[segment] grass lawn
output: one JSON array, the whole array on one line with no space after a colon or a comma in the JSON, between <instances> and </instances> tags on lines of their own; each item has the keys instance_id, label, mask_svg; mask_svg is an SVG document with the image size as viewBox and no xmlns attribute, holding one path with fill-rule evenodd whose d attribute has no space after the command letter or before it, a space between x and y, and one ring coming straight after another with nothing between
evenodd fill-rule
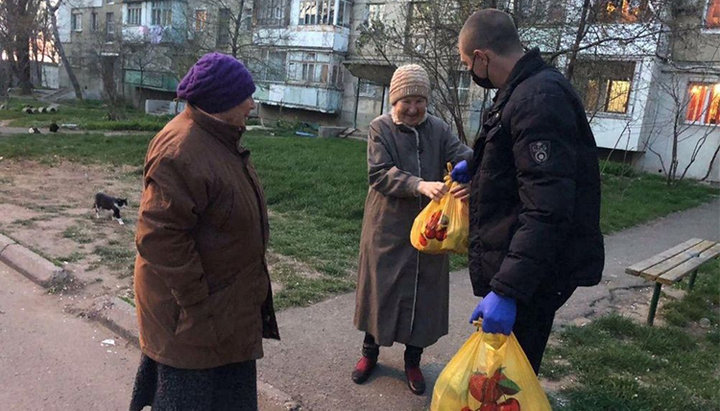
<instances>
[{"instance_id":1,"label":"grass lawn","mask_svg":"<svg viewBox=\"0 0 720 411\"><path fill-rule=\"evenodd\" d=\"M700 270L694 289L681 299L666 303L660 313L669 325L650 327L616 315L604 317L582 328L570 327L562 332L559 342L548 349L541 373L545 378L570 381L565 388L551 395L555 403L553 409L562 410L720 410L720 330L719 326L720 300L720 262L715 261L706 265ZM709 326L701 327L699 323L702 318L709 320Z\"/></svg>"},{"instance_id":2,"label":"grass lawn","mask_svg":"<svg viewBox=\"0 0 720 411\"><path fill-rule=\"evenodd\" d=\"M154 116L148 115L130 106L121 107L119 111L123 114L123 119L112 121L106 119L109 111L107 104L99 101L85 101L79 102L71 101L58 103L59 111L55 113L45 113L27 114L20 111L26 104L35 107L46 107L50 104L33 99L21 97L12 97L8 110L0 110L0 120L10 120L7 126L18 127L46 127L53 121L59 125L65 123L77 124L79 128L87 130L127 130L156 131L161 129L171 117L167 116Z\"/></svg>"},{"instance_id":3,"label":"grass lawn","mask_svg":"<svg viewBox=\"0 0 720 411\"><path fill-rule=\"evenodd\" d=\"M321 277L313 279L300 278L287 269L277 275L288 285L280 296L290 305L315 303L329 294L350 290L355 286L352 278L356 264L364 201L367 190L366 161L366 146L363 141L290 137L270 137L254 131L247 133L245 143L253 151L253 158L264 185L271 214L271 246L274 252L297 259L321 273ZM669 188L661 177L643 174L629 176L619 167L607 166L603 178L602 230L608 233L628 227L680 210L695 206L714 198L719 190L689 181ZM0 156L7 158L34 158L47 161L63 158L80 162L142 166L146 148L152 134L107 137L97 134L76 135L58 134L54 135L25 135L0 137ZM455 255L452 266L459 269L464 263L465 257Z\"/></svg>"}]
</instances>

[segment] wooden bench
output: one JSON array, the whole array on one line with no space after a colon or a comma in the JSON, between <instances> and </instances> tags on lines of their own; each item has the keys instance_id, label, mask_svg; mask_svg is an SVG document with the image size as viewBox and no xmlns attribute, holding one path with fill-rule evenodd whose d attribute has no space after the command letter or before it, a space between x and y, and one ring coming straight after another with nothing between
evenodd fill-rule
<instances>
[{"instance_id":1,"label":"wooden bench","mask_svg":"<svg viewBox=\"0 0 720 411\"><path fill-rule=\"evenodd\" d=\"M628 274L639 276L656 283L651 301L647 320L647 324L652 326L653 324L662 285L670 285L680 281L690 273L688 286L691 290L694 284L698 268L707 261L720 255L720 243L695 238L684 242L672 248L631 266L625 270Z\"/></svg>"}]
</instances>

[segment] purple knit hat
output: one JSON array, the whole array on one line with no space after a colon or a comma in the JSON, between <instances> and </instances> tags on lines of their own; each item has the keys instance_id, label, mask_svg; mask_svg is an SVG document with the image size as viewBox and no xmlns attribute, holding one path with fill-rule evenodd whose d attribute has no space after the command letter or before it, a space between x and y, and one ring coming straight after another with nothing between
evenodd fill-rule
<instances>
[{"instance_id":1,"label":"purple knit hat","mask_svg":"<svg viewBox=\"0 0 720 411\"><path fill-rule=\"evenodd\" d=\"M208 113L217 113L226 111L240 104L254 93L256 88L250 73L241 62L230 56L214 52L203 55L190 69L177 87L177 96Z\"/></svg>"}]
</instances>

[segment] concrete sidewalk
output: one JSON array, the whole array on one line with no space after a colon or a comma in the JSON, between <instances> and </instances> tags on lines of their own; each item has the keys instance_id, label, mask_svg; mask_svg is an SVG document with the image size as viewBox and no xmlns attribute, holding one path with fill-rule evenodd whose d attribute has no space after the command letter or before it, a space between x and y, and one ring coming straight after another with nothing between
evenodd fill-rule
<instances>
[{"instance_id":1,"label":"concrete sidewalk","mask_svg":"<svg viewBox=\"0 0 720 411\"><path fill-rule=\"evenodd\" d=\"M403 346L399 345L381 349L379 367L369 381L362 385L355 385L349 378L359 354L363 335L352 326L355 300L352 292L306 308L296 308L281 312L278 317L282 341L265 341L265 358L259 361L259 378L302 402L304 409L323 410L423 410L429 406L434 381L444 366L473 330L468 324L467 320L478 299L472 296L468 273L465 269L451 274L450 291L450 333L424 352L422 368L429 383L425 396L412 395L405 384L403 369ZM608 312L633 310L639 319L645 315L650 298L650 284L639 278L624 274L625 267L649 257L687 239L695 237L711 240L720 240L720 199L696 208L675 214L606 237L606 265L602 283L596 287L580 289L558 313L556 326L571 323L581 324Z\"/></svg>"}]
</instances>

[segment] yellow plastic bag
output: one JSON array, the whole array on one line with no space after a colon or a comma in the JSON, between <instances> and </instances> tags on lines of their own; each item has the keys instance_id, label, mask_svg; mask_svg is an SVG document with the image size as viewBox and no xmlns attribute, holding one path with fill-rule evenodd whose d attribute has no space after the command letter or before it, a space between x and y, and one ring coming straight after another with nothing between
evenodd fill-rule
<instances>
[{"instance_id":1,"label":"yellow plastic bag","mask_svg":"<svg viewBox=\"0 0 720 411\"><path fill-rule=\"evenodd\" d=\"M411 243L416 249L429 254L441 254L451 252L466 254L468 249L469 225L469 216L468 203L457 199L448 191L439 202L431 201L414 220L410 236ZM445 183L451 190L459 184L450 178L452 167L448 162L448 173L445 177Z\"/></svg>"},{"instance_id":2,"label":"yellow plastic bag","mask_svg":"<svg viewBox=\"0 0 720 411\"><path fill-rule=\"evenodd\" d=\"M506 336L502 334L489 334L478 331L473 333L442 371L435 384L430 411L541 411L552 410L549 402L532 368L514 335Z\"/></svg>"}]
</instances>

